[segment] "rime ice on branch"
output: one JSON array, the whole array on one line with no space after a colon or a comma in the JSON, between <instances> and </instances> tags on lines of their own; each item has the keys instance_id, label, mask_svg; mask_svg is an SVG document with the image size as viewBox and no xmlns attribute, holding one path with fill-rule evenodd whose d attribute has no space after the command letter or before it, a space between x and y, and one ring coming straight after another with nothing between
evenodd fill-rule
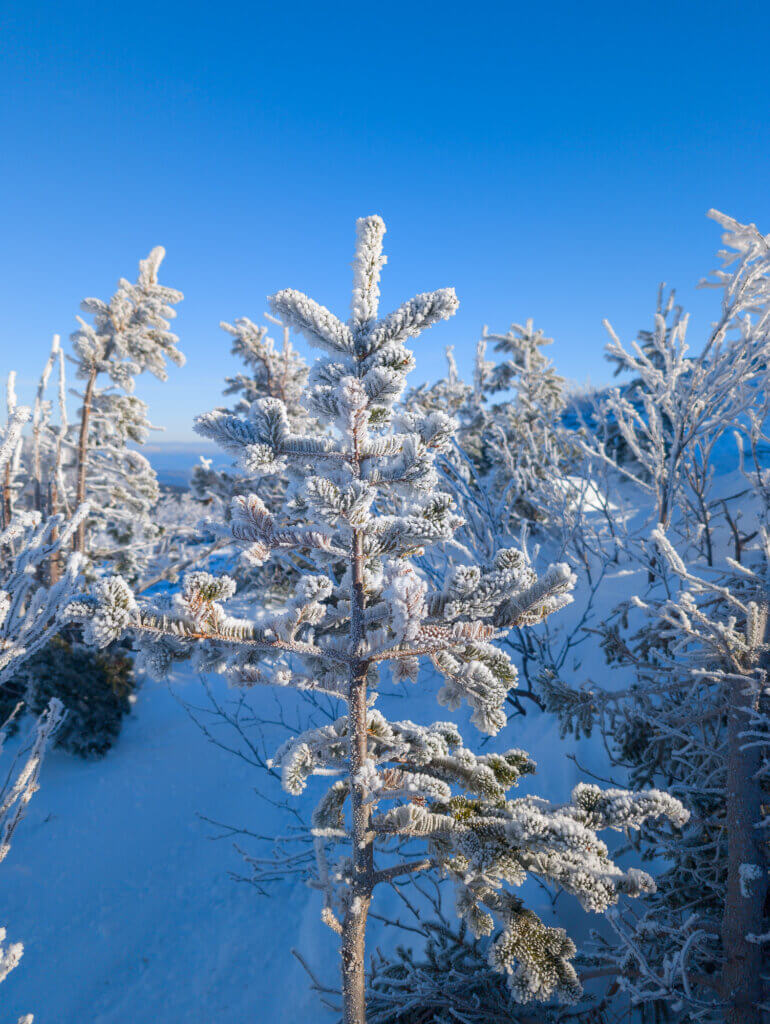
<instances>
[{"instance_id":1,"label":"rime ice on branch","mask_svg":"<svg viewBox=\"0 0 770 1024\"><path fill-rule=\"evenodd\" d=\"M6 682L18 667L53 636L69 618L69 608L82 583L79 573L81 556L71 555L65 570L47 587L40 583L54 556L68 545L87 511L85 506L67 523L61 514L43 520L38 510L14 514L9 500L0 534L0 685ZM9 766L3 766L4 781L0 786L0 863L7 857L13 836L38 786L41 765L47 748L64 718L64 710L60 701L53 699L37 721L33 740L23 763L19 765L19 757ZM0 478L17 457L22 429L29 418L30 409L16 406L12 400L9 404L9 422L0 439ZM7 931L0 926L0 983L17 966L23 953L23 945L19 942L4 945ZM0 755L2 751L7 723L0 722ZM32 1015L19 1018L18 1024L32 1024Z\"/></svg>"},{"instance_id":2,"label":"rime ice on branch","mask_svg":"<svg viewBox=\"0 0 770 1024\"><path fill-rule=\"evenodd\" d=\"M274 313L325 352L312 369L303 400L307 414L333 426L331 434L312 430L276 397L261 398L244 417L221 410L199 417L196 429L239 457L246 472L268 480L286 472L289 484L281 512L272 512L258 493L233 500L231 533L255 561L299 555L308 567L284 606L244 620L230 617L221 604L235 591L232 579L192 573L171 603L139 608L122 580L104 581L81 612L102 642L130 627L157 671L177 658L194 657L201 668L224 670L237 685L269 684L311 689L346 700L347 714L331 725L302 734L275 754L288 792L300 793L311 774L338 776L314 812L319 887L324 895L324 919L342 938L342 986L345 1024L364 1022L364 939L368 911L375 885L421 870L440 870L455 882L458 910L479 934L503 927L489 954L519 1000L575 997L579 987L570 959L575 949L563 930L545 927L510 890L531 873L557 881L594 910L603 910L623 892L637 894L653 887L647 875L633 870L625 873L612 863L596 829L636 827L652 814L684 820L681 805L662 794L603 793L579 786L568 805L554 806L533 798L509 799L507 790L534 767L522 750L479 756L468 749L452 723L388 722L375 706L381 666L389 665L397 679L416 681L421 660L432 664L445 681L438 698L452 710L467 701L477 727L493 735L506 723L505 698L516 681L516 669L497 642L513 628L537 623L569 602L573 578L567 566L555 565L539 580L520 550L499 550L492 564L454 566L437 587L422 576L414 560L427 548L448 543L460 522L450 495L440 491L434 461L451 443L456 424L440 410L393 412L415 360L405 342L456 311L457 300L451 288L420 295L380 319L378 305L384 224L378 216L359 220L351 318L345 323L299 291L283 290L270 300ZM422 858L405 857L421 846Z\"/></svg>"},{"instance_id":3,"label":"rime ice on branch","mask_svg":"<svg viewBox=\"0 0 770 1024\"><path fill-rule=\"evenodd\" d=\"M301 403L309 372L307 364L291 343L290 328L268 314L266 318L281 328L283 337L281 346L277 345L264 326L259 326L247 317L237 318L232 325L223 321L220 326L232 337L231 353L244 362L245 371L225 379L225 395L234 395L237 399L233 408L225 411L235 415L245 415L256 400L266 397L278 399L285 405L291 429L298 433L321 432L320 424L311 418ZM246 497L258 487L262 502L270 513L281 513L289 480L286 474L254 475L242 470L212 468L211 460L202 459L192 473L191 490L194 500L207 505L209 520L230 520L232 499L241 496ZM290 593L301 571L290 559L261 561L255 564L246 551L229 569L237 581L241 599L245 593L262 603L274 605Z\"/></svg>"},{"instance_id":4,"label":"rime ice on branch","mask_svg":"<svg viewBox=\"0 0 770 1024\"><path fill-rule=\"evenodd\" d=\"M592 680L578 690L559 678L545 678L546 707L560 715L564 731L588 734L596 726L617 764L629 770L633 785L661 781L693 811L687 828L674 834L665 822L649 824L642 836L646 855L666 865L642 916L616 917L617 946L599 945L595 965L638 1006L688 1024L758 1024L769 1020L770 866L767 811L770 780L770 629L767 622L770 605L770 475L767 468L767 426L770 408L770 236L712 210L723 231L722 266L708 283L721 291L721 311L698 350L687 332L687 316L661 293L653 330L640 335L639 343L625 347L614 334L607 351L611 360L633 376L629 385L610 391L600 406L602 434L614 444L582 441L592 459L630 480L648 499L644 539L631 535L620 553L623 570L644 568L647 585L635 600L622 602L599 632L614 679L612 688ZM727 474L716 460L726 451L738 472Z\"/></svg>"},{"instance_id":5,"label":"rime ice on branch","mask_svg":"<svg viewBox=\"0 0 770 1024\"><path fill-rule=\"evenodd\" d=\"M115 554L129 561L120 571L135 572L143 545L154 530L148 513L158 498L157 477L146 458L127 444L145 442L150 428L146 404L134 395L135 377L146 370L161 380L166 380L166 360L182 366L185 358L177 347L178 338L169 330L169 322L176 314L173 306L182 300L182 293L158 283L158 272L166 250L157 246L139 265L139 275L136 284L121 278L115 295L107 302L93 298L84 299L80 307L93 318L92 324L79 317L80 327L72 336L78 376L84 380L77 452L76 504L81 504L87 497L93 502L92 519L109 530ZM76 549L82 553L86 551L86 523L82 523L76 535ZM100 387L102 377L110 383Z\"/></svg>"}]
</instances>

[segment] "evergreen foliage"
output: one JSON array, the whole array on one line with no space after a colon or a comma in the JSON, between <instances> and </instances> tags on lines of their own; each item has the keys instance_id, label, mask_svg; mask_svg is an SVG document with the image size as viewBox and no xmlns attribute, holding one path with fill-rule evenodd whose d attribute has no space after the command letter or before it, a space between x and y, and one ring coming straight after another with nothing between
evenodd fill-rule
<instances>
[{"instance_id":1,"label":"evergreen foliage","mask_svg":"<svg viewBox=\"0 0 770 1024\"><path fill-rule=\"evenodd\" d=\"M484 940L473 938L463 920L455 930L442 919L424 924L426 941L419 953L401 944L390 957L378 952L373 958L367 994L367 1004L370 1024L455 1024L458 1019L471 1024L515 1024L519 1021L533 1020L531 1013L516 1003L501 974L489 964Z\"/></svg>"},{"instance_id":2,"label":"evergreen foliage","mask_svg":"<svg viewBox=\"0 0 770 1024\"><path fill-rule=\"evenodd\" d=\"M479 755L467 748L453 723L389 722L377 707L381 666L390 665L396 679L417 681L421 659L433 664L444 682L438 698L451 710L467 703L477 728L494 735L506 724L506 699L517 673L500 642L512 629L536 625L569 602L574 579L567 565L555 565L538 579L524 552L506 546L485 564L454 564L438 579L427 580L416 561L425 550L448 544L461 522L450 495L440 489L435 459L452 445L456 424L444 411L396 408L414 359L405 342L454 312L458 302L451 288L417 296L386 317L377 318L384 224L377 216L359 220L351 318L344 322L306 296L289 288L271 298L272 311L326 353L311 370L303 400L308 419L297 424L279 397L259 397L244 416L220 410L199 417L196 429L239 457L246 472L261 480L288 476L281 510L271 510L258 492L233 499L230 531L256 564L301 556L307 565L285 604L236 619L223 606L236 590L231 577L192 572L172 600L140 606L119 576L104 580L73 610L84 622L88 642L103 644L132 631L155 674L180 658L192 658L199 669L225 671L237 685L293 686L342 699L348 712L335 722L297 735L274 755L288 793L300 794L312 774L337 777L314 811L313 826L324 921L341 936L343 1006L345 1024L362 1024L365 1018L364 952L368 909L376 885L421 871L438 870L452 879L459 913L478 936L501 928L488 953L491 967L505 975L515 1000L575 999L580 988L571 962L575 947L562 929L545 927L512 891L530 874L556 881L592 910L602 912L623 894L638 895L654 888L648 875L616 866L596 830L638 828L651 817L664 817L681 826L688 816L677 800L655 790L640 794L578 786L567 804L555 805L533 797L511 798L508 791L534 766L520 749ZM312 428L312 417L333 425L327 434Z\"/></svg>"},{"instance_id":3,"label":"evergreen foliage","mask_svg":"<svg viewBox=\"0 0 770 1024\"><path fill-rule=\"evenodd\" d=\"M66 719L57 732L56 746L87 760L104 756L117 740L124 718L131 710L131 696L136 686L132 659L119 649L92 651L77 642L57 636L24 663L19 670L0 691L0 709L6 709L10 713L18 700L22 699L31 713L37 715L43 712L53 697L61 703L66 713Z\"/></svg>"},{"instance_id":4,"label":"evergreen foliage","mask_svg":"<svg viewBox=\"0 0 770 1024\"><path fill-rule=\"evenodd\" d=\"M643 851L667 864L643 915L616 915L617 946L602 941L594 958L600 970L614 972L633 1003L667 1012L681 1024L757 1024L770 1016L767 991L768 889L767 807L770 742L768 719L768 489L760 454L770 403L770 237L721 214L712 214L724 229L723 265L710 283L722 290L722 310L699 353L691 355L686 344L687 317L669 305L657 314L655 331L630 351L613 335L608 350L613 360L634 375L634 401L617 389L604 402L605 420L617 426L633 459L612 467L647 499L646 536L627 536L621 563L642 571L647 584L636 597L621 604L599 631L616 687L594 680L578 688L553 675L542 677L547 708L561 716L564 733L585 734L596 728L634 784L663 784L693 812L681 834L652 821L642 830ZM737 438L742 485L736 495L714 493L715 457L733 435ZM613 462L607 444L593 442L594 461Z\"/></svg>"},{"instance_id":5,"label":"evergreen foliage","mask_svg":"<svg viewBox=\"0 0 770 1024\"><path fill-rule=\"evenodd\" d=\"M226 378L225 394L238 396L234 407L218 411L235 416L246 414L255 401L266 398L282 402L292 429L300 431L311 429L311 420L300 401L308 376L308 366L290 342L290 329L268 314L269 320L282 328L283 340L279 349L265 326L258 326L247 318L239 318L232 324L224 322L220 325L232 338L231 353L243 360L247 372ZM234 499L245 496L258 487L261 500L271 512L280 512L289 481L285 473L260 478L237 469L212 469L210 460L202 459L192 475L191 491L195 498L207 506L210 522L217 516L228 523L235 509L230 507ZM244 554L231 569L243 594L248 593L268 604L275 604L286 598L307 563L285 559L280 566L270 561L255 560ZM312 429L321 429L317 423L312 423Z\"/></svg>"},{"instance_id":6,"label":"evergreen foliage","mask_svg":"<svg viewBox=\"0 0 770 1024\"><path fill-rule=\"evenodd\" d=\"M158 283L158 271L166 252L158 246L140 264L136 284L122 278L110 301L86 298L80 306L93 322L78 317L80 327L71 337L78 377L84 381L77 446L75 501L80 504L88 497L91 502L90 526L92 554L97 558L111 555L118 570L135 579L146 565L147 551L156 533L149 513L159 496L156 474L147 459L128 444L143 445L151 428L146 403L134 395L135 378L146 370L161 380L167 379L166 361L182 366L185 358L177 347L178 339L170 330L170 321L176 314L173 306L180 302L183 294ZM86 552L86 524L82 524L77 537L77 550Z\"/></svg>"},{"instance_id":7,"label":"evergreen foliage","mask_svg":"<svg viewBox=\"0 0 770 1024\"><path fill-rule=\"evenodd\" d=\"M30 409L17 406L11 374L8 390L8 420L0 439L0 476L6 483L3 498L3 527L0 531L0 694L5 683L68 622L67 609L71 600L80 590L82 582L79 572L82 560L76 555L70 556L62 574L45 587L39 578L70 541L87 511L83 506L69 523L61 514L43 520L39 512L14 513L12 489L7 486L21 471L21 431L30 416ZM40 771L47 749L63 722L65 714L62 703L53 697L40 708L29 749L18 755L3 770L4 780L0 786L0 863L7 857L13 836L39 786ZM0 926L0 983L19 964L25 948L21 942L6 943L6 929ZM16 715L20 709L16 707L9 715L0 717L0 755ZM24 1015L17 1024L32 1024L32 1015Z\"/></svg>"}]
</instances>

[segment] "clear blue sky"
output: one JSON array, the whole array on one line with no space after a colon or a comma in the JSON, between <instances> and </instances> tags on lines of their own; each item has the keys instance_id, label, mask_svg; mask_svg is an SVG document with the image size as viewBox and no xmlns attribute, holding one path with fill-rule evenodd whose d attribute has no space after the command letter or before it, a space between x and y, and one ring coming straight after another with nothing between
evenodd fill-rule
<instances>
[{"instance_id":1,"label":"clear blue sky","mask_svg":"<svg viewBox=\"0 0 770 1024\"><path fill-rule=\"evenodd\" d=\"M70 334L81 296L109 296L119 275L134 276L137 259L158 243L168 248L164 279L187 294L176 324L189 362L165 386L143 381L139 390L171 440L189 437L191 416L220 402L221 378L234 367L219 320L262 315L267 292L295 286L347 316L354 217L376 212L389 224L383 303L391 307L415 292L453 284L462 302L459 315L418 342L418 377L439 373L444 345L453 343L466 368L482 323L503 330L511 320L531 317L558 340L550 351L565 376L604 381L602 317L608 316L626 338L649 322L658 280L673 283L694 314L694 331L708 323L715 297L694 287L713 263L720 233L704 215L711 205L770 230L770 80L767 57L770 7L766 2L596 3L243 3L100 3L0 0L0 343L2 370L18 368L22 391L30 391L52 332Z\"/></svg>"}]
</instances>

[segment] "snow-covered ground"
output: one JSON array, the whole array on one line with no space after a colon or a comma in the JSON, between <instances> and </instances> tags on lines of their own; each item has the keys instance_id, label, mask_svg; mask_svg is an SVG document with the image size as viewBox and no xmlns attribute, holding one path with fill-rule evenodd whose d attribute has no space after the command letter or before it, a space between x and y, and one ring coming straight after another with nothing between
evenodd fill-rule
<instances>
[{"instance_id":1,"label":"snow-covered ground","mask_svg":"<svg viewBox=\"0 0 770 1024\"><path fill-rule=\"evenodd\" d=\"M228 841L211 841L212 828L198 818L198 813L262 828L271 825L257 819L265 805L254 799L255 770L208 742L163 684L146 683L115 749L102 761L90 764L56 751L48 755L41 786L0 873L0 913L11 940L25 942L23 961L2 986L2 1024L16 1020L22 1012L34 1012L36 1024L127 1024L163 1020L165 1024L209 1024L214 1021L295 1022L319 1019L317 1000L308 990L305 973L288 951L298 945L317 963L333 952L332 935L319 924L315 894L302 887L268 901L230 878L227 870L243 867ZM184 685L185 696L193 700L202 687L194 680Z\"/></svg>"}]
</instances>

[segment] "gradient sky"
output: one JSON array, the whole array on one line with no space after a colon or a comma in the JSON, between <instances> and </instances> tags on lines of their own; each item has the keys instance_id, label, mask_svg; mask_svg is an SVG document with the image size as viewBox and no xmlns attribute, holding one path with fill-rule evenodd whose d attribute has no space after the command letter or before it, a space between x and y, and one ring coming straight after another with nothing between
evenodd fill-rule
<instances>
[{"instance_id":1,"label":"gradient sky","mask_svg":"<svg viewBox=\"0 0 770 1024\"><path fill-rule=\"evenodd\" d=\"M481 325L498 330L529 315L557 340L550 352L564 375L579 381L605 382L603 316L627 339L650 321L658 282L666 279L692 311L693 346L714 312L716 296L694 286L713 265L720 232L704 215L711 205L770 232L770 82L767 59L770 7L766 2L412 4L282 3L100 3L0 0L0 372L17 368L22 399L30 395L52 333L70 334L83 295L109 296L119 275L134 277L137 259L158 243L168 250L163 280L187 293L176 323L189 364L164 386L143 378L138 390L171 440L188 438L192 415L219 404L222 377L235 367L219 320L262 315L268 292L295 286L347 317L354 219L379 212L388 224L383 302L387 309L418 292L453 284L462 302L459 314L418 341L416 382L441 372L444 345L455 344L462 369L468 369Z\"/></svg>"}]
</instances>

